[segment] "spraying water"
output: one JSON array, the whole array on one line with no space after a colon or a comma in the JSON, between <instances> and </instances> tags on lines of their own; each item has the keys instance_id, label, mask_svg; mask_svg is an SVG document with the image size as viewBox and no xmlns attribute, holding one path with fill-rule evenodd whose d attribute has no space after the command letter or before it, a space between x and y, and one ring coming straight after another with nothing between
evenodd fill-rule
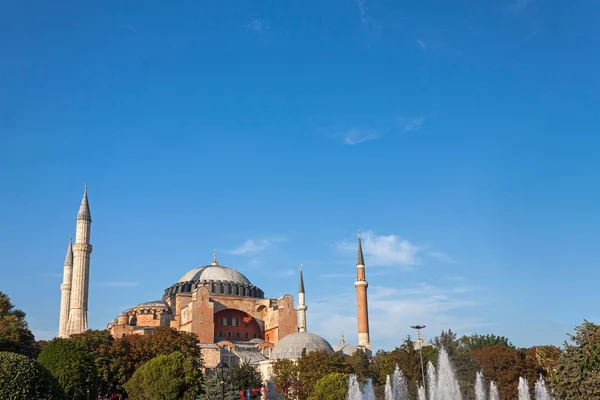
<instances>
[{"instance_id":1,"label":"spraying water","mask_svg":"<svg viewBox=\"0 0 600 400\"><path fill-rule=\"evenodd\" d=\"M518 400L530 400L530 396L528 384L526 379L521 377L519 378L518 391Z\"/></svg>"},{"instance_id":2,"label":"spraying water","mask_svg":"<svg viewBox=\"0 0 600 400\"><path fill-rule=\"evenodd\" d=\"M400 369L396 366L392 379L392 400L408 400L409 396L408 391L408 385L406 379Z\"/></svg>"},{"instance_id":3,"label":"spraying water","mask_svg":"<svg viewBox=\"0 0 600 400\"><path fill-rule=\"evenodd\" d=\"M449 359L447 351L443 348L441 348L438 360L436 394L435 400L462 400L462 398L455 373Z\"/></svg>"},{"instance_id":4,"label":"spraying water","mask_svg":"<svg viewBox=\"0 0 600 400\"><path fill-rule=\"evenodd\" d=\"M360 386L355 375L351 374L349 378L349 385L348 389L347 400L362 400L362 394L360 388Z\"/></svg>"},{"instance_id":5,"label":"spraying water","mask_svg":"<svg viewBox=\"0 0 600 400\"><path fill-rule=\"evenodd\" d=\"M476 400L486 400L486 391L484 385L483 373L481 372L477 372L476 376L475 393Z\"/></svg>"},{"instance_id":6,"label":"spraying water","mask_svg":"<svg viewBox=\"0 0 600 400\"><path fill-rule=\"evenodd\" d=\"M423 386L419 386L418 389L418 400L427 400L426 395L425 388Z\"/></svg>"},{"instance_id":7,"label":"spraying water","mask_svg":"<svg viewBox=\"0 0 600 400\"><path fill-rule=\"evenodd\" d=\"M373 384L371 379L370 378L364 386L364 388L362 396L362 400L376 400L374 392Z\"/></svg>"},{"instance_id":8,"label":"spraying water","mask_svg":"<svg viewBox=\"0 0 600 400\"><path fill-rule=\"evenodd\" d=\"M385 400L394 400L392 388L391 379L390 375L388 375L386 379L385 389L384 390Z\"/></svg>"},{"instance_id":9,"label":"spraying water","mask_svg":"<svg viewBox=\"0 0 600 400\"><path fill-rule=\"evenodd\" d=\"M545 385L545 382L540 375L534 386L535 392L535 400L553 400L553 397L550 396Z\"/></svg>"},{"instance_id":10,"label":"spraying water","mask_svg":"<svg viewBox=\"0 0 600 400\"><path fill-rule=\"evenodd\" d=\"M490 389L489 400L500 400L500 398L497 386L496 385L494 381L490 382Z\"/></svg>"},{"instance_id":11,"label":"spraying water","mask_svg":"<svg viewBox=\"0 0 600 400\"><path fill-rule=\"evenodd\" d=\"M435 400L436 398L436 389L437 381L436 372L435 368L431 362L429 361L427 365L427 385L429 397L430 400Z\"/></svg>"}]
</instances>

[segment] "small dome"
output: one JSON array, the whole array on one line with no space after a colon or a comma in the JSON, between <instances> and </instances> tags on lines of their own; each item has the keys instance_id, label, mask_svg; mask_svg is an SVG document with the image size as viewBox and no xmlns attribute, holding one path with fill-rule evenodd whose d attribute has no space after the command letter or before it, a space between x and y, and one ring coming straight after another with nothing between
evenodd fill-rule
<instances>
[{"instance_id":1,"label":"small dome","mask_svg":"<svg viewBox=\"0 0 600 400\"><path fill-rule=\"evenodd\" d=\"M333 353L333 350L330 344L322 337L313 333L305 332L297 332L295 333L289 334L279 341L274 347L271 353L270 359L292 359L292 360L300 358L303 350L306 349L307 354L313 351L324 351L328 354Z\"/></svg>"},{"instance_id":2,"label":"small dome","mask_svg":"<svg viewBox=\"0 0 600 400\"><path fill-rule=\"evenodd\" d=\"M231 268L216 264L203 266L192 269L182 276L178 282L197 281L223 281L251 285L250 281L241 273Z\"/></svg>"},{"instance_id":3,"label":"small dome","mask_svg":"<svg viewBox=\"0 0 600 400\"><path fill-rule=\"evenodd\" d=\"M128 316L128 314L124 311L122 312L117 316Z\"/></svg>"},{"instance_id":4,"label":"small dome","mask_svg":"<svg viewBox=\"0 0 600 400\"><path fill-rule=\"evenodd\" d=\"M332 345L333 350L338 353L342 355L350 356L354 354L358 349L357 347L351 344L347 343L343 342L345 343L337 343Z\"/></svg>"}]
</instances>

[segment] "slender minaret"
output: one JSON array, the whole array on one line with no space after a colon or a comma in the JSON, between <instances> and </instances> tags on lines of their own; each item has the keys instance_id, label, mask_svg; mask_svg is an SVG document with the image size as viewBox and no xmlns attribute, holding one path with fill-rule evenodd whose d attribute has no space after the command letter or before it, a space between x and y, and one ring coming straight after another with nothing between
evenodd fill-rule
<instances>
[{"instance_id":1,"label":"slender minaret","mask_svg":"<svg viewBox=\"0 0 600 400\"><path fill-rule=\"evenodd\" d=\"M59 337L64 338L68 336L66 332L69 315L70 305L71 283L72 278L73 258L72 238L71 237L69 244L64 264L63 281L61 285L61 299L60 310L59 333Z\"/></svg>"},{"instance_id":2,"label":"slender minaret","mask_svg":"<svg viewBox=\"0 0 600 400\"><path fill-rule=\"evenodd\" d=\"M92 247L90 243L91 216L88 202L87 187L84 187L84 193L76 221L76 238L73 247L73 271L70 301L70 309L68 322L66 332L67 336L84 332L87 330L88 325L87 320L89 281L90 255L92 251Z\"/></svg>"},{"instance_id":3,"label":"slender minaret","mask_svg":"<svg viewBox=\"0 0 600 400\"><path fill-rule=\"evenodd\" d=\"M358 232L358 242L357 265L356 264L357 272L357 279L355 283L357 298L358 333L358 345L371 350L371 346L369 336L368 308L367 295L368 282L366 281L365 266L362 249L360 230Z\"/></svg>"},{"instance_id":4,"label":"slender minaret","mask_svg":"<svg viewBox=\"0 0 600 400\"><path fill-rule=\"evenodd\" d=\"M306 313L307 307L305 304L305 292L303 278L302 265L300 265L300 277L299 284L298 303L298 307L297 309L299 313L299 327L298 332L306 332Z\"/></svg>"}]
</instances>

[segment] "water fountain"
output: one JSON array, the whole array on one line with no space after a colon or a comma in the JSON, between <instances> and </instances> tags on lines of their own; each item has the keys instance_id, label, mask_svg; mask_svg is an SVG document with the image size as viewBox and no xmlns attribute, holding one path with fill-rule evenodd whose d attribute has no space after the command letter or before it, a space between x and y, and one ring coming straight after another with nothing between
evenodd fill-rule
<instances>
[{"instance_id":1,"label":"water fountain","mask_svg":"<svg viewBox=\"0 0 600 400\"><path fill-rule=\"evenodd\" d=\"M542 376L540 375L534 386L535 396L535 400L553 400L555 399L551 396L549 394L546 387L545 382L542 378Z\"/></svg>"},{"instance_id":2,"label":"water fountain","mask_svg":"<svg viewBox=\"0 0 600 400\"><path fill-rule=\"evenodd\" d=\"M391 377L389 374L386 379L386 382L384 392L385 400L394 400L391 381Z\"/></svg>"},{"instance_id":3,"label":"water fountain","mask_svg":"<svg viewBox=\"0 0 600 400\"><path fill-rule=\"evenodd\" d=\"M396 366L392 379L392 400L408 400L409 396L408 391L408 385L406 379L400 369Z\"/></svg>"},{"instance_id":4,"label":"water fountain","mask_svg":"<svg viewBox=\"0 0 600 400\"><path fill-rule=\"evenodd\" d=\"M348 396L347 397L348 400L362 400L362 393L360 387L360 386L356 377L353 373L349 378Z\"/></svg>"},{"instance_id":5,"label":"water fountain","mask_svg":"<svg viewBox=\"0 0 600 400\"><path fill-rule=\"evenodd\" d=\"M427 385L429 397L430 400L435 400L436 398L436 389L437 379L436 372L435 368L431 362L429 361L427 365L427 375L428 387Z\"/></svg>"},{"instance_id":6,"label":"water fountain","mask_svg":"<svg viewBox=\"0 0 600 400\"><path fill-rule=\"evenodd\" d=\"M497 386L496 386L495 382L491 381L490 384L489 400L500 400L500 398Z\"/></svg>"},{"instance_id":7,"label":"water fountain","mask_svg":"<svg viewBox=\"0 0 600 400\"><path fill-rule=\"evenodd\" d=\"M427 400L425 389L423 386L419 386L418 389L418 400Z\"/></svg>"},{"instance_id":8,"label":"water fountain","mask_svg":"<svg viewBox=\"0 0 600 400\"><path fill-rule=\"evenodd\" d=\"M518 400L530 400L530 396L528 384L527 380L524 378L520 377L519 379L518 390Z\"/></svg>"},{"instance_id":9,"label":"water fountain","mask_svg":"<svg viewBox=\"0 0 600 400\"><path fill-rule=\"evenodd\" d=\"M376 400L374 392L373 384L371 379L370 378L364 386L362 397L362 400Z\"/></svg>"},{"instance_id":10,"label":"water fountain","mask_svg":"<svg viewBox=\"0 0 600 400\"><path fill-rule=\"evenodd\" d=\"M475 393L476 400L486 400L486 393L484 384L483 373L481 372L477 372L476 376Z\"/></svg>"}]
</instances>

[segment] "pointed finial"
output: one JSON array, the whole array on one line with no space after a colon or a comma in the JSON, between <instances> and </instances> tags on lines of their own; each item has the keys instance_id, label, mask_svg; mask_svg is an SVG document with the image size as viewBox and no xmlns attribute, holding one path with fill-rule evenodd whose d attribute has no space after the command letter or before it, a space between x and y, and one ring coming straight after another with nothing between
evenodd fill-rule
<instances>
[{"instance_id":1,"label":"pointed finial","mask_svg":"<svg viewBox=\"0 0 600 400\"><path fill-rule=\"evenodd\" d=\"M87 191L87 185L84 184L84 194L82 199L77 217L77 220L85 220L89 222L91 222L91 217L88 200Z\"/></svg>"},{"instance_id":2,"label":"pointed finial","mask_svg":"<svg viewBox=\"0 0 600 400\"><path fill-rule=\"evenodd\" d=\"M72 235L70 235L70 244L74 243L73 242L72 239Z\"/></svg>"},{"instance_id":3,"label":"pointed finial","mask_svg":"<svg viewBox=\"0 0 600 400\"><path fill-rule=\"evenodd\" d=\"M214 251L214 255L212 265L218 265L217 258L217 253L215 249Z\"/></svg>"},{"instance_id":4,"label":"pointed finial","mask_svg":"<svg viewBox=\"0 0 600 400\"><path fill-rule=\"evenodd\" d=\"M302 274L303 268L302 264L300 264L300 270L299 287L299 292L297 293L305 293L303 278L303 272Z\"/></svg>"},{"instance_id":5,"label":"pointed finial","mask_svg":"<svg viewBox=\"0 0 600 400\"><path fill-rule=\"evenodd\" d=\"M361 239L360 232L360 230L358 230L358 241L357 260L357 265L365 265L364 263L364 259L363 255Z\"/></svg>"},{"instance_id":6,"label":"pointed finial","mask_svg":"<svg viewBox=\"0 0 600 400\"><path fill-rule=\"evenodd\" d=\"M342 329L341 336L341 342L339 343L345 343L345 339L344 334Z\"/></svg>"},{"instance_id":7,"label":"pointed finial","mask_svg":"<svg viewBox=\"0 0 600 400\"><path fill-rule=\"evenodd\" d=\"M87 184L84 183L84 193L87 193Z\"/></svg>"}]
</instances>

